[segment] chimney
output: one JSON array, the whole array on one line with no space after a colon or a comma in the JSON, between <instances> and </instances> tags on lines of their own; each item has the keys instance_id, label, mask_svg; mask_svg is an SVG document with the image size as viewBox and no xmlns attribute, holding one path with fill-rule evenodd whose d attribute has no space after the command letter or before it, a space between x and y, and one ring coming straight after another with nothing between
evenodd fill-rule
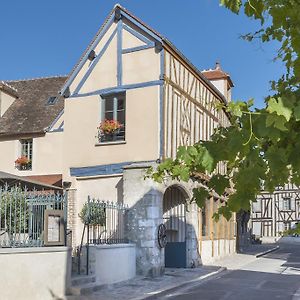
<instances>
[{"instance_id":1,"label":"chimney","mask_svg":"<svg viewBox=\"0 0 300 300\"><path fill-rule=\"evenodd\" d=\"M230 77L230 75L222 70L221 65L219 61L217 61L215 65L215 69L211 69L202 71L202 73L219 91L223 94L227 101L228 102L232 101L231 100L231 90L234 86L234 85Z\"/></svg>"}]
</instances>

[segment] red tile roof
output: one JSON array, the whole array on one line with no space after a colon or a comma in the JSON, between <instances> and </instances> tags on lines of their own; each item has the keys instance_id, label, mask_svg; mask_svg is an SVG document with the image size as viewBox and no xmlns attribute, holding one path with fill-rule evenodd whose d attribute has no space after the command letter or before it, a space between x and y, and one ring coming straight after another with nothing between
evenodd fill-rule
<instances>
[{"instance_id":1,"label":"red tile roof","mask_svg":"<svg viewBox=\"0 0 300 300\"><path fill-rule=\"evenodd\" d=\"M216 68L214 69L206 70L202 71L202 73L207 79L212 80L227 79L231 87L235 86L234 85L230 77L230 75L222 70L219 63L217 61L216 66Z\"/></svg>"}]
</instances>

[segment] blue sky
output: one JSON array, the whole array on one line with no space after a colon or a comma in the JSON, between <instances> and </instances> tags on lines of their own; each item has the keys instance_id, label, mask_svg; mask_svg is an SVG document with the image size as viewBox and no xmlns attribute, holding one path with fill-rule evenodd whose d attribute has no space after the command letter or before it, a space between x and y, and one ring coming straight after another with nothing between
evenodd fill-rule
<instances>
[{"instance_id":1,"label":"blue sky","mask_svg":"<svg viewBox=\"0 0 300 300\"><path fill-rule=\"evenodd\" d=\"M253 43L248 43L239 38L241 34L256 30L259 26L258 22L250 20L243 16L236 16L219 5L218 0L120 0L119 3L171 41L201 70L214 67L216 60L220 61L223 69L230 74L235 85L233 96L235 100L255 98L255 106L262 106L263 99L269 92L269 80L278 78L285 70L281 64L272 62L276 49L275 45L262 44L257 41ZM1 11L0 26L1 30L0 47L0 80L9 80L68 74L116 2L108 0L53 0L49 1L33 0L12 0L1 3Z\"/></svg>"}]
</instances>

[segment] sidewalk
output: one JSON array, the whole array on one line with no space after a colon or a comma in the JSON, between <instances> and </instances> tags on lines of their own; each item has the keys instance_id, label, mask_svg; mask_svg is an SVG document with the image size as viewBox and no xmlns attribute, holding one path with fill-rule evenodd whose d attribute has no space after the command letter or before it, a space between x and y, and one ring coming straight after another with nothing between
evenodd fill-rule
<instances>
[{"instance_id":1,"label":"sidewalk","mask_svg":"<svg viewBox=\"0 0 300 300\"><path fill-rule=\"evenodd\" d=\"M89 295L77 296L67 296L66 300L133 300L138 300L156 298L155 296L169 290L176 289L181 286L185 286L191 283L195 283L215 275L223 271L224 269L217 266L202 266L202 267L191 269L171 269L167 268L163 276L154 278L147 278L140 276L138 276L131 280L107 286L103 287L99 290Z\"/></svg>"},{"instance_id":2,"label":"sidewalk","mask_svg":"<svg viewBox=\"0 0 300 300\"><path fill-rule=\"evenodd\" d=\"M278 249L278 244L274 243L270 244L256 244L250 245L244 248L243 249L243 250L238 253L226 256L217 260L212 264L214 265L218 265L218 266L227 268L229 270L235 270L240 269L256 260L258 258L265 254Z\"/></svg>"},{"instance_id":3,"label":"sidewalk","mask_svg":"<svg viewBox=\"0 0 300 300\"><path fill-rule=\"evenodd\" d=\"M128 281L101 287L101 289L89 295L79 296L69 296L65 298L68 300L127 300L157 299L167 293L173 292L179 288L185 288L210 279L216 276L225 270L234 270L242 268L254 261L258 259L256 256L273 249L278 245L276 244L264 244L260 245L252 245L243 249L243 253L239 253L230 255L215 261L212 265L199 267L194 269L171 269L167 268L163 277L149 278L138 276Z\"/></svg>"}]
</instances>

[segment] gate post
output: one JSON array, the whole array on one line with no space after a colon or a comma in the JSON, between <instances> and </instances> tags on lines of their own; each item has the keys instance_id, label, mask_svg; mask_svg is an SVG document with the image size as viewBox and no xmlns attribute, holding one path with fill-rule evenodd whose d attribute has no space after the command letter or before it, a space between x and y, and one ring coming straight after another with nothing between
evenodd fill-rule
<instances>
[{"instance_id":1,"label":"gate post","mask_svg":"<svg viewBox=\"0 0 300 300\"><path fill-rule=\"evenodd\" d=\"M158 226L163 222L162 215L162 210L163 194L159 189L159 185L148 179L144 180L145 171L150 164L133 164L124 168L123 182L124 194L124 204L129 206L129 210L127 213L126 235L129 241L136 244L136 257L137 273L148 276L153 277L162 275L164 272L164 249L161 249L158 244Z\"/></svg>"}]
</instances>

